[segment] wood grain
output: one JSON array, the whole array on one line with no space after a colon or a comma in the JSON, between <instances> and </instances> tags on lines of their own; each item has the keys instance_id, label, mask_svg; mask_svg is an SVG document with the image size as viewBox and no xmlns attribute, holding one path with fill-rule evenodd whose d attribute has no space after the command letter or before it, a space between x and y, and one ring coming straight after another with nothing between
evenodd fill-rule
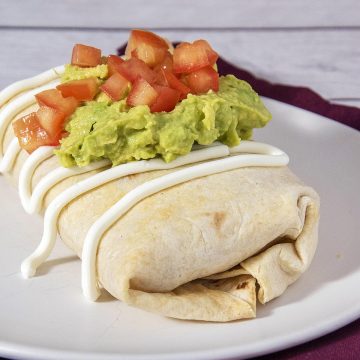
<instances>
[{"instance_id":1,"label":"wood grain","mask_svg":"<svg viewBox=\"0 0 360 360\"><path fill-rule=\"evenodd\" d=\"M75 0L50 1L46 0L1 0L0 5L0 26L70 27L115 28L131 28L135 27L156 28L239 28L300 27L346 27L360 26L360 2L356 0L331 1L327 0L278 0L274 1L262 0L196 0L154 0L150 1L144 0Z\"/></svg>"},{"instance_id":2,"label":"wood grain","mask_svg":"<svg viewBox=\"0 0 360 360\"><path fill-rule=\"evenodd\" d=\"M360 48L355 45L360 43L360 30L318 30L306 31L296 30L286 31L280 30L274 31L260 30L255 31L225 30L221 31L195 30L175 30L159 31L159 34L167 37L173 41L186 40L190 41L199 38L206 38L221 55L229 61L250 71L259 76L274 82L310 87L326 98L331 99L335 102L360 106ZM101 48L105 54L114 53L117 47L127 40L129 32L125 31L105 30L101 31L77 30L18 30L0 30L2 47L9 51L0 52L0 89L13 82L36 74L47 69L69 61L73 44L78 42L93 45Z\"/></svg>"},{"instance_id":3,"label":"wood grain","mask_svg":"<svg viewBox=\"0 0 360 360\"><path fill-rule=\"evenodd\" d=\"M0 5L0 38L3 50L0 54L0 89L17 80L34 75L51 67L68 62L73 44L78 42L90 44L101 48L105 54L114 53L117 47L126 41L129 29L135 27L156 28L159 33L174 41L206 38L223 57L259 76L274 82L310 87L331 101L360 107L360 47L360 0L331 1L325 0L251 0L222 0L220 5L219 0L154 0L150 1L142 0L76 0L51 1L47 0L1 0Z\"/></svg>"}]
</instances>

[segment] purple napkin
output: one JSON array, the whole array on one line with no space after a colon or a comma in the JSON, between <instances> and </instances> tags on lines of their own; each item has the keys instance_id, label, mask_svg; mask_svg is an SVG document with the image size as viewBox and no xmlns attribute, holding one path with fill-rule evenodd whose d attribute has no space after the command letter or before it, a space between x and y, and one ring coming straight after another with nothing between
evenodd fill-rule
<instances>
[{"instance_id":1,"label":"purple napkin","mask_svg":"<svg viewBox=\"0 0 360 360\"><path fill-rule=\"evenodd\" d=\"M256 92L263 96L278 100L321 115L340 122L356 129L360 131L360 109L355 107L332 104L310 89L305 87L298 87L287 85L277 84L273 84L265 80L257 78L247 71L239 68L220 58L217 63L220 75L232 74L239 78L248 82Z\"/></svg>"},{"instance_id":2,"label":"purple napkin","mask_svg":"<svg viewBox=\"0 0 360 360\"><path fill-rule=\"evenodd\" d=\"M305 87L297 87L288 85L276 84L271 83L266 80L257 78L246 70L238 68L220 57L217 62L218 68L220 75L232 74L239 78L248 82L256 92L263 96L278 100L321 115L340 122L353 128L360 130L360 109L355 107L332 104L310 89ZM126 45L122 45L117 51L120 56L124 54Z\"/></svg>"},{"instance_id":3,"label":"purple napkin","mask_svg":"<svg viewBox=\"0 0 360 360\"><path fill-rule=\"evenodd\" d=\"M217 64L220 75L232 74L239 78L248 82L256 92L263 96L278 100L321 115L337 121L356 129L360 131L360 109L355 107L332 104L310 89L305 87L301 87L279 84L273 84L266 80L257 78L252 74L245 70L239 68L219 57ZM257 358L259 360L286 360L290 359L295 360L305 360L360 359L360 319L343 328L323 337L289 349ZM125 49L125 45L118 49L118 55L124 54Z\"/></svg>"}]
</instances>

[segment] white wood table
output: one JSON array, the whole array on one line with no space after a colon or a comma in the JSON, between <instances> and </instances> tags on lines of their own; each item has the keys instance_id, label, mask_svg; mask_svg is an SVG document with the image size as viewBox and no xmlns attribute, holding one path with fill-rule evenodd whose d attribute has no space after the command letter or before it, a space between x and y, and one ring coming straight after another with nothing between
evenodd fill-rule
<instances>
[{"instance_id":1,"label":"white wood table","mask_svg":"<svg viewBox=\"0 0 360 360\"><path fill-rule=\"evenodd\" d=\"M271 2L264 0L202 0L198 1L188 0L175 1L157 0L148 1L144 0L108 1L64 0L55 2L48 0L0 0L0 89L13 82L36 74L52 67L69 62L72 48L75 43L83 43L101 48L105 54L116 52L116 48L126 41L130 29L139 27L153 30L173 41L191 41L198 38L206 38L225 59L259 76L273 82L310 87L331 102L360 107L360 0L331 1L327 0L275 0Z\"/></svg>"},{"instance_id":2,"label":"white wood table","mask_svg":"<svg viewBox=\"0 0 360 360\"><path fill-rule=\"evenodd\" d=\"M117 46L125 42L130 28L139 27L153 29L172 40L189 40L205 37L221 55L230 61L270 81L310 87L324 97L334 102L360 107L360 2L356 0L331 1L323 0L278 0L270 2L265 0L226 0L176 1L156 0L148 1L144 0L108 1L65 0L57 2L42 0L1 0L0 5L0 37L2 50L0 54L0 88L20 79L31 76L49 68L69 61L71 50L74 43L92 44L102 49L104 53L114 53Z\"/></svg>"}]
</instances>

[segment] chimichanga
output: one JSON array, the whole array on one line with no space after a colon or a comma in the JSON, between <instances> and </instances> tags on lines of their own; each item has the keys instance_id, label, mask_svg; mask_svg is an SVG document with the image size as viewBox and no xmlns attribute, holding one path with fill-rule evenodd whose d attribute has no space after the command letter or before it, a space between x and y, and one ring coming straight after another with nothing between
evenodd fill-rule
<instances>
[{"instance_id":1,"label":"chimichanga","mask_svg":"<svg viewBox=\"0 0 360 360\"><path fill-rule=\"evenodd\" d=\"M226 321L255 316L256 302L256 280L259 285L258 299L264 303L278 296L308 268L316 248L319 211L319 202L317 194L298 180L287 167L246 167L193 180L170 188L150 196L136 205L115 223L102 238L98 249L96 266L98 279L102 286L116 297L130 304L176 318L215 321ZM107 183L77 198L64 208L58 220L58 231L63 241L81 257L83 240L92 224L124 195L143 183L168 173L164 170L132 175ZM93 173L87 173L68 178L55 185L44 197L45 209L60 192ZM56 159L53 157L41 163L34 173L33 187L56 166ZM16 162L13 174L15 180L26 155L23 151Z\"/></svg>"},{"instance_id":2,"label":"chimichanga","mask_svg":"<svg viewBox=\"0 0 360 360\"><path fill-rule=\"evenodd\" d=\"M98 292L97 283L117 298L129 304L174 318L213 321L226 321L255 317L257 299L263 304L282 294L309 266L317 246L319 214L319 197L313 189L303 184L287 167L288 158L283 152L269 145L242 140L239 146L231 147L219 144L195 148L186 155L163 153L172 161L167 163L158 158L136 161L111 167L109 162L94 155L95 161L88 165L78 147L72 146L71 161L83 161L85 167L63 168L50 147L42 146L29 155L20 148L10 124L39 109L32 98L34 94L52 87L63 67L9 88L0 95L0 128L3 151L0 169L19 189L21 200L27 212L41 211L45 216L44 235L38 249L23 263L22 272L30 277L48 255L58 232L61 238L83 261L83 287L89 298L96 299ZM237 86L244 92L240 107L254 123L252 127L265 125L258 119L267 114L255 93L237 80L227 78L232 87ZM224 102L205 109L204 116L214 120L207 122L203 132L217 130L214 112L232 108ZM229 128L218 136L221 141L235 129L234 117L227 120ZM201 99L214 101L212 92ZM238 133L248 134L248 128L238 128ZM188 95L188 104L198 100ZM143 146L153 151L151 142ZM199 112L199 107L193 107L194 113ZM155 149L160 149L161 138ZM231 96L226 101L233 101ZM251 101L255 104L252 110Z\"/></svg>"}]
</instances>

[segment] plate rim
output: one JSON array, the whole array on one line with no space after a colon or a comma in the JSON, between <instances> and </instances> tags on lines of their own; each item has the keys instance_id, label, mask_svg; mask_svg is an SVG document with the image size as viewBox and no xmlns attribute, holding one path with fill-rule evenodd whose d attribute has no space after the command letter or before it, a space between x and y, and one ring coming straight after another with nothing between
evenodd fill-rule
<instances>
[{"instance_id":1,"label":"plate rim","mask_svg":"<svg viewBox=\"0 0 360 360\"><path fill-rule=\"evenodd\" d=\"M304 328L293 333L288 334L285 339L281 334L274 338L257 341L255 350L253 344L245 345L220 347L216 349L161 353L144 354L104 352L90 352L67 350L42 346L21 345L15 342L0 340L0 356L11 357L13 358L46 360L51 359L97 360L132 359L130 360L168 359L177 360L188 358L201 360L204 359L228 359L236 357L241 358L251 358L257 356L265 355L300 345L328 334L341 328L360 318L360 302L359 304L341 312L327 320L315 325L309 323L308 328ZM261 98L267 102L273 102L279 105L291 108L291 111L299 111L307 113L308 116L314 116L334 126L344 127L347 130L360 135L360 131L338 121L302 108L274 99L262 96Z\"/></svg>"}]
</instances>

